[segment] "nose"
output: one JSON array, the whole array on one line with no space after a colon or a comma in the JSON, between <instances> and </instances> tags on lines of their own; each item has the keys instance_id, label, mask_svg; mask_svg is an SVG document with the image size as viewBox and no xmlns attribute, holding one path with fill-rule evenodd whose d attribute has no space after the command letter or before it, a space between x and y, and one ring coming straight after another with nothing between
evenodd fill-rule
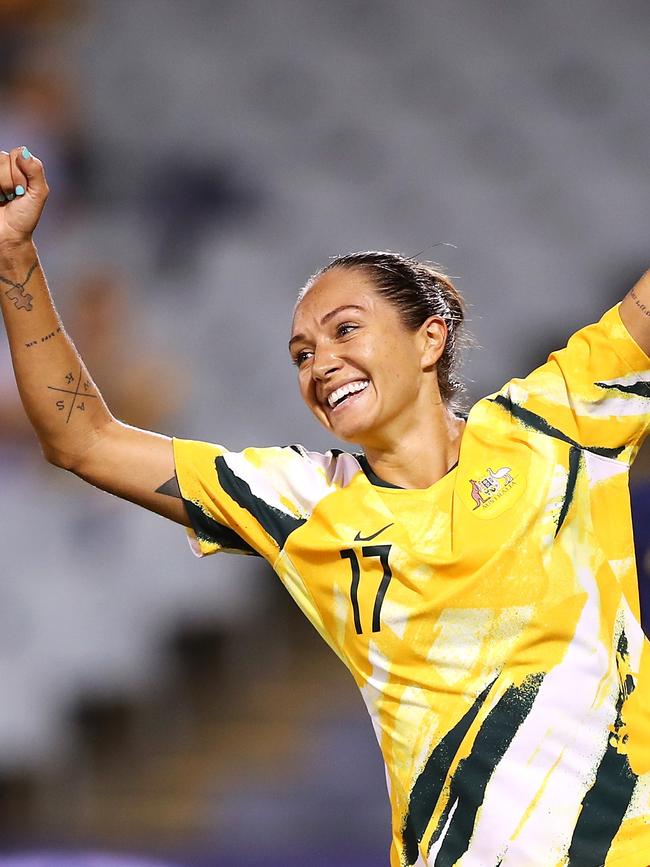
<instances>
[{"instance_id":1,"label":"nose","mask_svg":"<svg viewBox=\"0 0 650 867\"><path fill-rule=\"evenodd\" d=\"M339 371L341 367L341 361L331 347L317 346L314 351L314 356L312 364L312 376L314 380L321 381L326 381Z\"/></svg>"}]
</instances>

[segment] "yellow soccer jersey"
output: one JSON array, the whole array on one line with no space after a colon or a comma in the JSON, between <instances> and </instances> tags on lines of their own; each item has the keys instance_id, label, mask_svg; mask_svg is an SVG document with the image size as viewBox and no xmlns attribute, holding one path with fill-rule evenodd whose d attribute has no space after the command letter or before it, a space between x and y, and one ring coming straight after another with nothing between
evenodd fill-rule
<instances>
[{"instance_id":1,"label":"yellow soccer jersey","mask_svg":"<svg viewBox=\"0 0 650 867\"><path fill-rule=\"evenodd\" d=\"M269 561L302 610L352 673L366 702L386 766L393 825L390 864L476 867L647 866L650 862L650 644L641 632L627 483L628 467L650 423L650 360L632 339L614 307L598 323L582 329L527 378L510 381L501 391L478 402L469 414L457 465L427 490L405 490L380 482L362 456L336 451L320 454L299 448L249 448L237 454L211 444L175 440L176 472L194 529L190 532L196 551L206 554L222 549L258 553Z\"/></svg>"}]
</instances>

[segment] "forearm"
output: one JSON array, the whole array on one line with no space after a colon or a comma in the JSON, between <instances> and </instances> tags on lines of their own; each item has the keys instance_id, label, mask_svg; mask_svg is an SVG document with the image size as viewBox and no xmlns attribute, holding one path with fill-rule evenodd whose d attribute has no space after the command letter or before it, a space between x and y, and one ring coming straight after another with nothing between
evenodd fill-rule
<instances>
[{"instance_id":1,"label":"forearm","mask_svg":"<svg viewBox=\"0 0 650 867\"><path fill-rule=\"evenodd\" d=\"M620 310L621 317L626 327L632 336L645 352L650 356L650 271L647 271L630 291L622 302Z\"/></svg>"},{"instance_id":2,"label":"forearm","mask_svg":"<svg viewBox=\"0 0 650 867\"><path fill-rule=\"evenodd\" d=\"M96 441L102 430L113 419L61 322L51 297L35 246L27 242L16 246L0 247L0 304L5 323L18 387L23 405L41 443L45 456L52 462L70 469Z\"/></svg>"}]
</instances>

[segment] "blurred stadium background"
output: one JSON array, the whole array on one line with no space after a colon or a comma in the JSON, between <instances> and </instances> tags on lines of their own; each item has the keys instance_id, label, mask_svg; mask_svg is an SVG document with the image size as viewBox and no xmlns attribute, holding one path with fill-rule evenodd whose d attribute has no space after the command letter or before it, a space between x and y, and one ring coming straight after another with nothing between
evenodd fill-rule
<instances>
[{"instance_id":1,"label":"blurred stadium background","mask_svg":"<svg viewBox=\"0 0 650 867\"><path fill-rule=\"evenodd\" d=\"M572 331L618 300L648 265L649 6L646 0L549 2L333 0L0 0L0 147L27 144L46 164L52 194L36 240L63 317L117 416L171 434L240 446L301 442L320 449L332 445L301 407L286 349L292 299L309 274L334 254L361 248L389 248L440 260L466 294L477 345L465 368L470 402L543 361ZM389 831L383 770L366 711L351 679L301 617L265 565L244 557L192 558L179 529L44 465L18 402L3 334L0 340L0 457L3 560L0 587L0 865L20 867L187 865L376 865L386 863ZM634 468L634 501L639 565L647 596L650 588L650 457L646 447Z\"/></svg>"}]
</instances>

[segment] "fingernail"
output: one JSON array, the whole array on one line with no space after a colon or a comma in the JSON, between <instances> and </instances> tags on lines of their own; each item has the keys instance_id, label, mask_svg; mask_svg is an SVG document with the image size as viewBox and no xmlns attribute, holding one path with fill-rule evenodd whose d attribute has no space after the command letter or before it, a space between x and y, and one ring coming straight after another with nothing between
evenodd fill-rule
<instances>
[{"instance_id":1,"label":"fingernail","mask_svg":"<svg viewBox=\"0 0 650 867\"><path fill-rule=\"evenodd\" d=\"M8 193L6 196L7 201L12 201L15 197L14 193Z\"/></svg>"},{"instance_id":2,"label":"fingernail","mask_svg":"<svg viewBox=\"0 0 650 867\"><path fill-rule=\"evenodd\" d=\"M27 147L23 147L22 150L22 157L25 159L30 159L32 155Z\"/></svg>"},{"instance_id":3,"label":"fingernail","mask_svg":"<svg viewBox=\"0 0 650 867\"><path fill-rule=\"evenodd\" d=\"M15 195L18 196L22 196L25 194L25 190L23 186L21 185L17 185L15 189Z\"/></svg>"}]
</instances>

